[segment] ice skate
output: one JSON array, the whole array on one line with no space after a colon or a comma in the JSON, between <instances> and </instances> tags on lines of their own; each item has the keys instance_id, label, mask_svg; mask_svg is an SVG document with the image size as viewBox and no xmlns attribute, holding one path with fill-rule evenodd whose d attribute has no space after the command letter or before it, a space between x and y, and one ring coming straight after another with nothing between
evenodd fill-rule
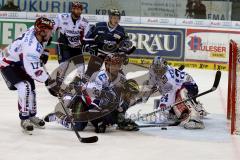
<instances>
[{"instance_id":1,"label":"ice skate","mask_svg":"<svg viewBox=\"0 0 240 160\"><path fill-rule=\"evenodd\" d=\"M29 119L25 119L27 120L21 120L21 123L20 124L22 128L24 133L31 135L32 135L32 131L34 130L34 127L31 123Z\"/></svg>"},{"instance_id":2,"label":"ice skate","mask_svg":"<svg viewBox=\"0 0 240 160\"><path fill-rule=\"evenodd\" d=\"M29 118L30 122L36 127L42 129L46 128L45 127L45 122L41 119L37 117L34 116L34 117Z\"/></svg>"}]
</instances>

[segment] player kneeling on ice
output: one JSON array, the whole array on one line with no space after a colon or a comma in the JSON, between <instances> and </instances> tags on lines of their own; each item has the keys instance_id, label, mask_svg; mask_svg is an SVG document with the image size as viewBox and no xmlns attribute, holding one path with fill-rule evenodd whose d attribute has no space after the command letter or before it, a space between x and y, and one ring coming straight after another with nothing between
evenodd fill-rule
<instances>
[{"instance_id":1,"label":"player kneeling on ice","mask_svg":"<svg viewBox=\"0 0 240 160\"><path fill-rule=\"evenodd\" d=\"M138 130L137 124L130 119L125 119L125 113L129 106L131 102L136 96L139 92L139 87L136 81L132 80L126 80L125 76L121 73L121 67L123 62L122 57L115 56L111 57L107 57L105 63L106 70L102 70L94 74L91 79L87 86L87 90L83 91L82 95L75 96L70 94L65 94L63 97L64 104L68 110L71 116L71 119L69 119L62 109L62 105L57 105L54 112L47 115L44 119L47 122L57 121L59 123L68 128L72 128L70 121L74 121L75 127L79 130L83 130L87 126L88 122L91 122L95 128L95 132L100 133L104 133L107 126L117 124L119 129L124 130L130 131L134 131ZM90 95L94 98L93 102L89 96Z\"/></svg>"},{"instance_id":2,"label":"player kneeling on ice","mask_svg":"<svg viewBox=\"0 0 240 160\"><path fill-rule=\"evenodd\" d=\"M113 125L117 123L118 129L128 131L138 131L139 129L137 124L131 119L125 118L125 114L127 110L135 100L139 92L139 88L138 84L135 80L131 79L127 80L125 76L121 71L123 60L121 56L115 55L113 56L107 56L105 60L105 70L100 71L97 75L98 76L92 75L96 78L88 84L88 88L92 89L96 93L101 92L107 89L113 91L117 98L117 102L116 109L112 112L103 117L102 117L91 122L94 126L97 133L104 133L107 126ZM96 94L94 102L97 104L104 102L107 106L111 104L111 99L106 99Z\"/></svg>"},{"instance_id":3,"label":"player kneeling on ice","mask_svg":"<svg viewBox=\"0 0 240 160\"><path fill-rule=\"evenodd\" d=\"M156 109L162 109L163 113L159 112L159 115L156 116L156 123L163 121L162 115L164 114L165 119L172 117L176 117L175 121L176 120L181 122L180 125L187 129L200 129L204 128L204 124L201 119L202 117L207 115L207 113L200 102L196 101L196 99L191 100L169 108L169 106L173 104L178 101L194 96L198 94L198 87L192 77L187 73L183 71L174 68L168 65L166 60L157 55L154 59L149 69L149 79L144 82L144 90L142 96L142 100L146 102L151 95L157 91L159 91L162 96L160 100L159 99L154 107Z\"/></svg>"},{"instance_id":4,"label":"player kneeling on ice","mask_svg":"<svg viewBox=\"0 0 240 160\"><path fill-rule=\"evenodd\" d=\"M44 48L52 34L53 26L53 22L46 18L41 17L36 20L34 26L29 29L18 38L3 51L3 56L0 60L1 73L3 77L6 82L9 89L18 91L18 102L19 116L21 120L21 126L25 131L30 133L34 130L34 125L38 127L44 127L45 124L44 121L35 116L37 113L36 96L34 80L44 83L47 85L51 84L51 80L47 72L43 67L43 63L47 63L48 58L48 54Z\"/></svg>"}]
</instances>

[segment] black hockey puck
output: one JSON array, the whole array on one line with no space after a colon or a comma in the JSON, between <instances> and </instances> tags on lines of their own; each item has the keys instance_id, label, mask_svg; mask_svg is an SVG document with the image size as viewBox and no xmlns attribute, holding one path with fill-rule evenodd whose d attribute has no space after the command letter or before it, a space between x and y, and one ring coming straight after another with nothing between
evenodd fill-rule
<instances>
[{"instance_id":1,"label":"black hockey puck","mask_svg":"<svg viewBox=\"0 0 240 160\"><path fill-rule=\"evenodd\" d=\"M167 130L167 128L166 127L162 127L161 130Z\"/></svg>"}]
</instances>

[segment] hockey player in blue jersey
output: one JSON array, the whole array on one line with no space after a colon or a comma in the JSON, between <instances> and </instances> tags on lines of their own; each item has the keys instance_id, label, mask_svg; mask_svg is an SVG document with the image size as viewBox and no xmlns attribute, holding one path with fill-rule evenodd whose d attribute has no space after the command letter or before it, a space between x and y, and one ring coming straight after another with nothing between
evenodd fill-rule
<instances>
[{"instance_id":1,"label":"hockey player in blue jersey","mask_svg":"<svg viewBox=\"0 0 240 160\"><path fill-rule=\"evenodd\" d=\"M96 25L91 28L85 37L85 45L84 50L88 52L93 56L91 56L87 70L85 73L85 79L87 82L94 72L99 71L99 70L103 63L106 56L109 55L119 54L124 56L128 54L131 54L135 49L135 48L130 41L129 41L127 36L123 27L119 25L120 20L121 16L119 10L115 9L111 9L109 13L109 21L107 22L102 22L96 23Z\"/></svg>"}]
</instances>

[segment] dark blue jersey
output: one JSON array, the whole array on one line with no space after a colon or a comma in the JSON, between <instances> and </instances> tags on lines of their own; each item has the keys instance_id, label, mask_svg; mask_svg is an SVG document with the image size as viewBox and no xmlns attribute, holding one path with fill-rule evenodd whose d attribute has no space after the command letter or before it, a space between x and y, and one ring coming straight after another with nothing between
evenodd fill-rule
<instances>
[{"instance_id":1,"label":"dark blue jersey","mask_svg":"<svg viewBox=\"0 0 240 160\"><path fill-rule=\"evenodd\" d=\"M90 43L95 44L98 46L98 49L105 51L104 46L106 47L106 45L110 46L114 46L127 38L126 34L123 27L119 25L118 26L114 28L110 28L107 22L98 22L100 23L96 23L96 25L91 28L85 37L85 39L86 43Z\"/></svg>"}]
</instances>

